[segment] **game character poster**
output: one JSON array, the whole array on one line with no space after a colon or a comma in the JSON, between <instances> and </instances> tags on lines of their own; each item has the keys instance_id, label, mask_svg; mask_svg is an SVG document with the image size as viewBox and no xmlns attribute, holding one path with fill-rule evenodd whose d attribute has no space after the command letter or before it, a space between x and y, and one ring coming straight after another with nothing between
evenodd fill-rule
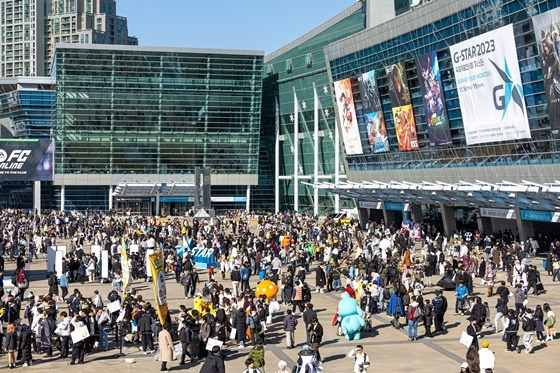
<instances>
[{"instance_id":1,"label":"game character poster","mask_svg":"<svg viewBox=\"0 0 560 373\"><path fill-rule=\"evenodd\" d=\"M354 102L352 87L352 81L350 77L342 80L334 82L334 87L339 116L340 125L345 149L347 155L361 155L363 152Z\"/></svg>"},{"instance_id":2,"label":"game character poster","mask_svg":"<svg viewBox=\"0 0 560 373\"><path fill-rule=\"evenodd\" d=\"M558 135L560 127L560 50L560 46L558 42L558 37L560 34L560 7L535 16L532 19L539 54L542 61L542 70L551 130L553 135Z\"/></svg>"},{"instance_id":3,"label":"game character poster","mask_svg":"<svg viewBox=\"0 0 560 373\"><path fill-rule=\"evenodd\" d=\"M387 78L395 128L398 142L398 147L400 151L407 151L419 149L415 120L411 100L410 93L406 81L406 75L403 63L397 63L387 69Z\"/></svg>"},{"instance_id":4,"label":"game character poster","mask_svg":"<svg viewBox=\"0 0 560 373\"><path fill-rule=\"evenodd\" d=\"M358 79L359 88L363 112L364 112L363 119L367 126L368 143L372 146L373 153L380 153L389 151L389 147L386 127L382 109L381 102L375 77L375 71L373 70L361 75Z\"/></svg>"},{"instance_id":5,"label":"game character poster","mask_svg":"<svg viewBox=\"0 0 560 373\"><path fill-rule=\"evenodd\" d=\"M419 74L419 80L427 125L427 129L431 146L440 146L452 144L451 136L441 81L440 73L436 51L417 57L416 63Z\"/></svg>"}]
</instances>

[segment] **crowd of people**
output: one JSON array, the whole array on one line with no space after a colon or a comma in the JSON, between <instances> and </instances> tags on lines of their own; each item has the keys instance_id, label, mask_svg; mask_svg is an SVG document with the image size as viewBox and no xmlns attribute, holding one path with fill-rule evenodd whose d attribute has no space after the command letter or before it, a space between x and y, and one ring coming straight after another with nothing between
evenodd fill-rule
<instances>
[{"instance_id":1,"label":"crowd of people","mask_svg":"<svg viewBox=\"0 0 560 373\"><path fill-rule=\"evenodd\" d=\"M203 363L200 372L224 372L227 349L251 347L245 365L248 373L265 368L265 345L282 337L268 331L276 324L283 332L287 349L298 347L296 372L319 372L323 361L320 351L324 330L311 299L318 294L344 292L357 301L364 314L366 334L373 329L378 316L384 313L395 328L407 327L409 342L447 333L446 320L448 301L443 289L455 290L455 315L467 316L465 333L469 343L465 371L478 372L493 369L495 362L487 340L477 341L488 333L502 333L508 351L532 353L535 341L551 341L555 335L555 315L548 303L529 309L527 299L544 291L539 272L529 261L543 243L543 236L522 242L509 231L486 235L475 232L459 232L445 238L433 224L404 224L397 227L369 222L363 230L354 222L340 223L305 214L282 213L259 216L253 226L249 217L222 216L206 220L112 215L94 211L42 215L10 209L0 213L0 273L4 273L5 265L14 268L11 287L0 279L5 345L9 367L13 369L18 361L25 367L33 364L33 354L44 354L44 358L69 359L68 364L83 363L85 355L115 347L126 349L136 346L145 354L157 353L162 372L168 370L167 363L178 357L181 365ZM158 321L155 307L134 288L136 284L149 280L145 257L148 250L161 251L165 259L165 269L176 283L167 286L182 286L186 304L169 311L163 323ZM70 242L62 262L62 273L48 270L47 293L33 292L34 280L25 273L26 263L37 259L61 240ZM354 372L366 372L372 361L361 344L347 354L355 361ZM547 271L554 279L559 277L560 242L550 244ZM216 262L206 270L197 269L192 253L200 249L212 250ZM111 290L104 296L98 291L83 295L79 285L86 283L109 281ZM268 280L278 286L277 296L256 295L256 285L260 280ZM123 284L123 271L120 254L124 244L128 249L128 265L132 284ZM486 286L487 297L496 297L495 308L473 291L475 280ZM107 264L86 248L95 244L109 253ZM86 328L88 337L73 341L72 332ZM305 328L306 341L296 341L295 330ZM331 325L343 334L336 313ZM280 361L278 373L289 370L285 361ZM121 307L110 311L107 306L117 301ZM103 264L108 268L107 278L101 278ZM424 325L425 332L419 336L418 325ZM523 332L522 346L518 336L520 326ZM283 316L278 313L281 306L287 306ZM501 270L506 280L497 281ZM431 280L440 275L440 281Z\"/></svg>"}]
</instances>

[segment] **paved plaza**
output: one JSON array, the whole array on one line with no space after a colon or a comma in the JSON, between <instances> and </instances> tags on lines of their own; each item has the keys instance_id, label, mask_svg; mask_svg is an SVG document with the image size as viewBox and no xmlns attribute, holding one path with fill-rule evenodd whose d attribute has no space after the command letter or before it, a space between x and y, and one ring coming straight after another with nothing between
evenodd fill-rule
<instances>
[{"instance_id":1,"label":"paved plaza","mask_svg":"<svg viewBox=\"0 0 560 373\"><path fill-rule=\"evenodd\" d=\"M445 294L450 305L445 317L448 333L431 338L421 338L414 342L407 341L406 327L400 330L393 329L384 313L374 316L373 331L369 333L362 333L362 341L347 341L344 337L336 336L336 328L331 325L341 293L332 292L323 294L313 293L313 303L325 332L320 351L324 361L323 372L352 372L353 360L345 355L358 343L362 344L372 363L369 372L406 372L412 370L416 372L459 372L461 362L465 361L466 348L459 342L460 335L467 325L466 316L453 316L454 292L449 290ZM65 369L75 369L82 373L105 371L110 372L135 372L142 370L153 372L159 371L160 365L152 355L143 355L139 349L133 348L124 351L124 356L118 357L118 349L105 352L96 352L86 357L85 364L75 368L66 366L67 360L45 359L40 355L35 355L35 366L25 368L18 366L17 370L27 370L31 372L59 372ZM490 343L490 348L496 354L496 372L550 372L560 370L560 340L541 344L537 343L533 354L505 353L505 342L501 342L501 334L491 334L490 329L483 329L484 336ZM286 349L282 322L286 307L282 306L281 311L275 314L273 325L267 327L265 348L266 372L276 371L279 360L287 361L290 369L294 366L299 348L305 340L304 324L301 318L296 331L297 349ZM560 285L553 283L542 267L542 259L532 259L531 262L538 265L546 292L538 297L529 295L529 307L548 302L556 313L560 313ZM45 274L46 260L42 258L27 265L31 275L30 290L37 294L45 293L48 289ZM192 308L192 299L184 300L182 287L176 281L170 272L167 276L168 301L173 320L181 303ZM250 344L244 350L233 347L226 349L226 371L231 372L241 372L244 368L244 361L251 348ZM70 284L70 291L77 287L86 296L92 296L95 289L99 290L105 297L111 288L110 284L91 283L79 284ZM486 298L485 286L480 285L480 279L474 279L474 291L482 296L483 300L489 302L493 318L495 311L496 297ZM179 365L177 360L167 365L171 371L182 370L198 372L203 363ZM134 289L138 289L146 300L153 301L152 283L133 283ZM435 288L429 288L425 293L425 299L432 299ZM15 263L6 261L7 274L12 272ZM0 366L4 369L7 365L5 353L0 359ZM312 272L307 280L313 289L315 277ZM499 271L497 279L505 279L505 274ZM423 335L424 327L419 325L419 336ZM128 358L135 359L133 364L124 362ZM89 253L90 247L85 244L85 251ZM224 285L229 288L231 282L227 281ZM59 303L59 307L65 307L65 303ZM202 275L200 280L205 280L206 276ZM115 347L112 341L109 347ZM253 287L257 281L252 281Z\"/></svg>"}]
</instances>

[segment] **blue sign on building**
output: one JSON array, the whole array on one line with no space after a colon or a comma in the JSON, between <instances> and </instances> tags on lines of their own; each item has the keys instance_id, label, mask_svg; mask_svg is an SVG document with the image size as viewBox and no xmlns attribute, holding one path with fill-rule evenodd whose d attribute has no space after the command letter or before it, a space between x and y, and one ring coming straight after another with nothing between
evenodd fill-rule
<instances>
[{"instance_id":1,"label":"blue sign on building","mask_svg":"<svg viewBox=\"0 0 560 373\"><path fill-rule=\"evenodd\" d=\"M404 204L402 203L389 202L385 202L385 209L389 211L403 211L404 209Z\"/></svg>"},{"instance_id":2,"label":"blue sign on building","mask_svg":"<svg viewBox=\"0 0 560 373\"><path fill-rule=\"evenodd\" d=\"M554 222L553 219L553 212L549 211L535 210L520 210L521 214L521 219L524 220L530 221L549 222Z\"/></svg>"}]
</instances>

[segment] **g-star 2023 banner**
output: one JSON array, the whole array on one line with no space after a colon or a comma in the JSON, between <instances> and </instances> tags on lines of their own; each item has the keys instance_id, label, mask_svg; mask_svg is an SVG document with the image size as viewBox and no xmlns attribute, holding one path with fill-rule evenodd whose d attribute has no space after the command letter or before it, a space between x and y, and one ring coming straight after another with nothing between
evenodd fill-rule
<instances>
[{"instance_id":1,"label":"g-star 2023 banner","mask_svg":"<svg viewBox=\"0 0 560 373\"><path fill-rule=\"evenodd\" d=\"M450 47L466 139L468 145L493 142L531 138L515 44L513 25L506 26L486 33L457 44Z\"/></svg>"}]
</instances>

